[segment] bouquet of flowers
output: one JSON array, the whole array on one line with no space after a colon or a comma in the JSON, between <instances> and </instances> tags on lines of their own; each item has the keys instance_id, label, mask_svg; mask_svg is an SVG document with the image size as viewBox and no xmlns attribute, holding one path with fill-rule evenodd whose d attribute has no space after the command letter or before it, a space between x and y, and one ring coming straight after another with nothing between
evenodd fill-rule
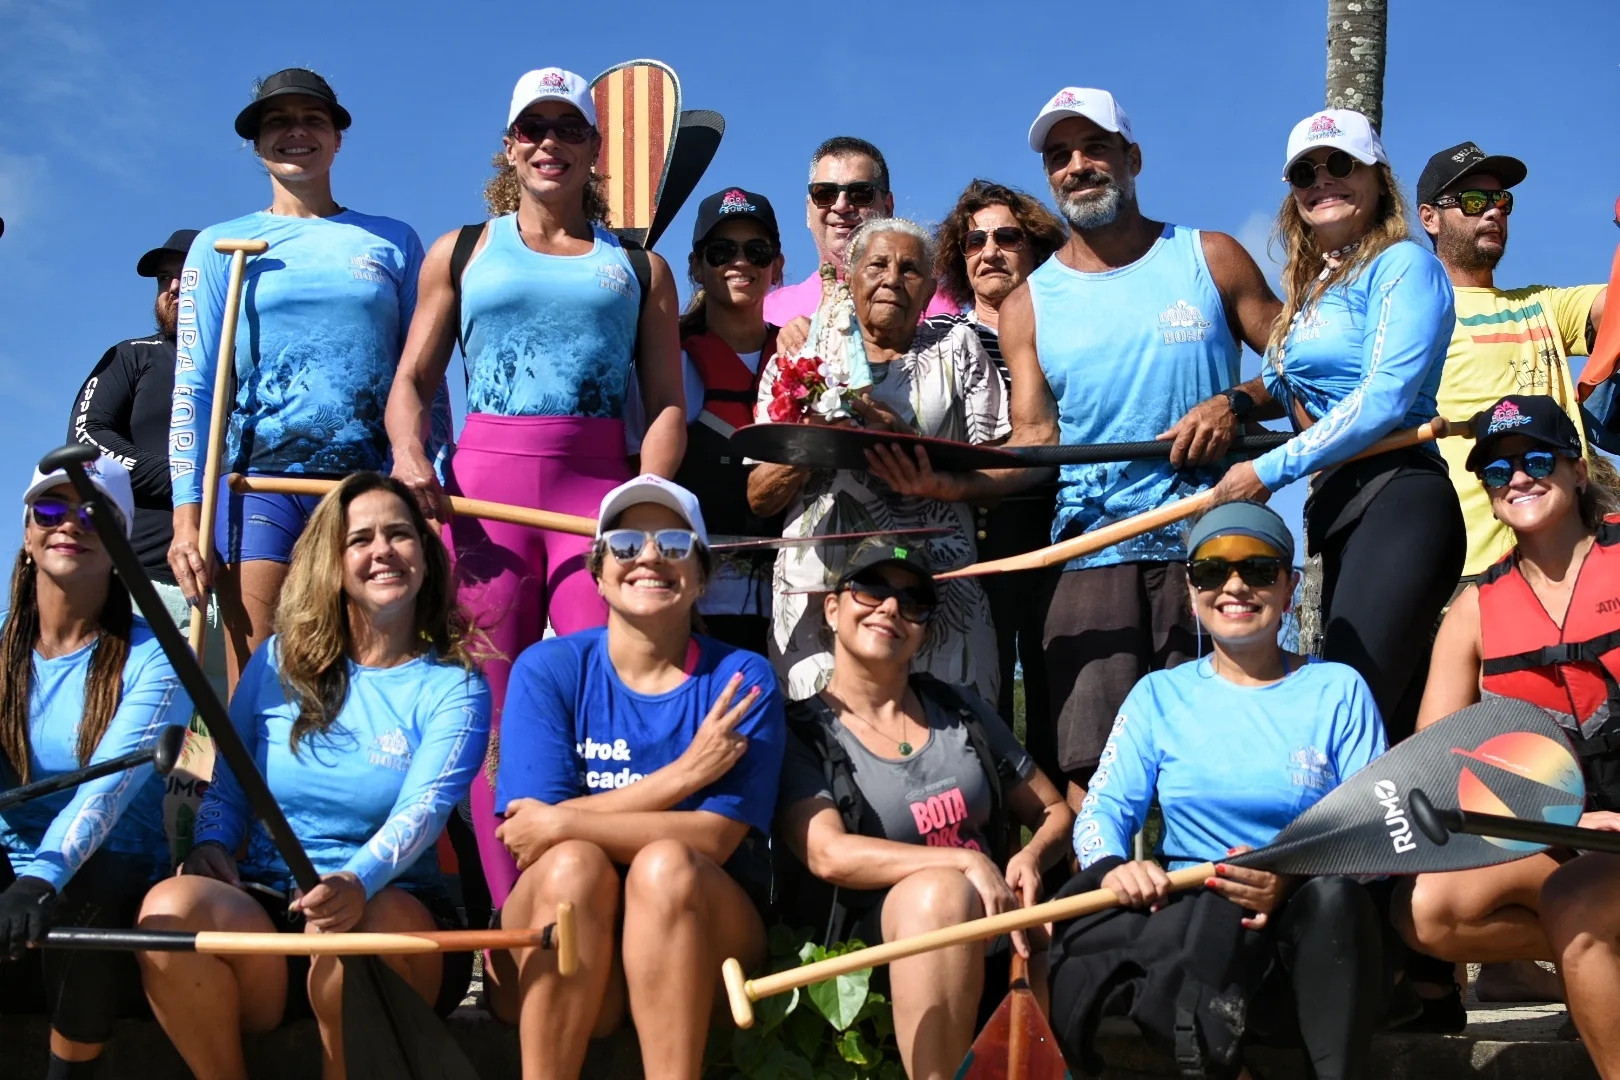
<instances>
[{"instance_id":1,"label":"bouquet of flowers","mask_svg":"<svg viewBox=\"0 0 1620 1080\"><path fill-rule=\"evenodd\" d=\"M780 360L767 415L775 422L802 422L812 416L830 420L850 417L850 403L860 391L871 385L871 375L848 287L837 280L835 268L829 263L821 268L823 283L822 300L813 317L808 337L796 356Z\"/></svg>"},{"instance_id":2,"label":"bouquet of flowers","mask_svg":"<svg viewBox=\"0 0 1620 1080\"><path fill-rule=\"evenodd\" d=\"M769 419L779 423L799 423L813 415L828 419L832 419L847 408L848 383L839 383L823 359L816 356L800 356L793 359L780 361L776 378L772 386L772 399L768 407Z\"/></svg>"}]
</instances>

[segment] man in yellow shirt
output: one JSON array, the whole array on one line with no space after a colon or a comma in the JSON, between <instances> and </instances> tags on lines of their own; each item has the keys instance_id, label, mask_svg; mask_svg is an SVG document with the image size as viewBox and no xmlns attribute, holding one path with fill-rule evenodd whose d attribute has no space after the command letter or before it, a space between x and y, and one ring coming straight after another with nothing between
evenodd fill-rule
<instances>
[{"instance_id":1,"label":"man in yellow shirt","mask_svg":"<svg viewBox=\"0 0 1620 1080\"><path fill-rule=\"evenodd\" d=\"M1470 141L1433 155L1417 184L1419 218L1455 288L1456 324L1437 398L1441 416L1462 421L1508 394L1544 394L1559 400L1584 435L1584 426L1567 357L1588 355L1605 310L1606 285L1567 288L1533 285L1505 291L1494 286L1494 269L1505 253L1513 196L1510 189L1526 178L1527 166L1513 157L1486 154ZM1468 538L1464 577L1479 575L1512 547L1512 533L1493 517L1485 489L1463 465L1471 443L1457 438L1440 441L1462 507Z\"/></svg>"}]
</instances>

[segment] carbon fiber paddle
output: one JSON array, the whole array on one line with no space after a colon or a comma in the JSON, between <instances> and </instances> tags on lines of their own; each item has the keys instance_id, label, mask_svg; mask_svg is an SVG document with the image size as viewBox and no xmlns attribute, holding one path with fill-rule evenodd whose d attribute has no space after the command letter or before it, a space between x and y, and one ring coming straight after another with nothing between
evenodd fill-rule
<instances>
[{"instance_id":1,"label":"carbon fiber paddle","mask_svg":"<svg viewBox=\"0 0 1620 1080\"><path fill-rule=\"evenodd\" d=\"M0 795L0 811L39 797L128 769L152 764L159 776L167 776L178 762L184 748L186 733L186 725L171 725L162 732L156 740L136 751L41 781L11 789Z\"/></svg>"}]
</instances>

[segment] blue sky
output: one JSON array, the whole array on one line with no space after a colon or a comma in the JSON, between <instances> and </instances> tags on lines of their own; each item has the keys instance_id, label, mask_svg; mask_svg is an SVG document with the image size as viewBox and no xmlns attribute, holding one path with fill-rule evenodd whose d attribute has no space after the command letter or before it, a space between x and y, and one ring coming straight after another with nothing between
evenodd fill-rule
<instances>
[{"instance_id":1,"label":"blue sky","mask_svg":"<svg viewBox=\"0 0 1620 1080\"><path fill-rule=\"evenodd\" d=\"M0 0L0 329L0 492L22 490L34 460L64 439L73 392L109 344L150 331L151 283L133 276L135 258L179 227L202 227L269 204L268 182L230 128L256 77L295 64L323 72L356 118L334 172L336 198L345 205L410 221L427 241L482 214L479 194L517 75L553 63L590 77L615 62L647 55L671 63L681 78L685 107L714 108L727 116L728 135L698 194L734 183L771 196L783 221L790 280L808 273L813 250L801 223L806 158L823 137L852 133L875 141L889 156L900 214L934 222L974 175L1045 193L1044 178L1024 134L1036 110L1063 84L1110 88L1130 113L1146 159L1139 194L1147 214L1235 234L1263 259L1268 225L1286 186L1277 178L1289 127L1323 102L1325 1L1087 5L956 3L860 5L378 3L137 5L109 0ZM1466 5L1392 4L1384 135L1399 176L1410 187L1430 153L1468 138L1528 162L1499 284L1571 284L1604 279L1618 234L1610 222L1620 183L1620 151L1607 110L1620 98L1612 4L1579 0L1534 5L1481 0ZM659 247L678 261L692 225L688 209ZM0 551L20 542L17 517L0 514ZM1295 515L1303 493L1289 491L1277 505Z\"/></svg>"}]
</instances>

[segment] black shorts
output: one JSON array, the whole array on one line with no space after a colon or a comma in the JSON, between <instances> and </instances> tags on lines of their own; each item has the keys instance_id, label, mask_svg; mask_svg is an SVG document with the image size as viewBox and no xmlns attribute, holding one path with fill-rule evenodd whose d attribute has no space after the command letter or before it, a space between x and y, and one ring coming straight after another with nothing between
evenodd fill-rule
<instances>
[{"instance_id":1,"label":"black shorts","mask_svg":"<svg viewBox=\"0 0 1620 1080\"><path fill-rule=\"evenodd\" d=\"M472 977L473 957L472 952L446 952L441 954L443 967L438 997L432 1005L436 1014L445 1018L458 1007L466 995ZM311 963L309 955L286 956L288 972L287 995L283 1023L314 1016L307 989L307 979ZM305 916L287 909L288 898L276 891L254 886L245 890L263 909L278 933L304 933ZM411 893L411 897L424 905L440 930L458 930L463 928L459 917L448 897L441 893Z\"/></svg>"}]
</instances>

